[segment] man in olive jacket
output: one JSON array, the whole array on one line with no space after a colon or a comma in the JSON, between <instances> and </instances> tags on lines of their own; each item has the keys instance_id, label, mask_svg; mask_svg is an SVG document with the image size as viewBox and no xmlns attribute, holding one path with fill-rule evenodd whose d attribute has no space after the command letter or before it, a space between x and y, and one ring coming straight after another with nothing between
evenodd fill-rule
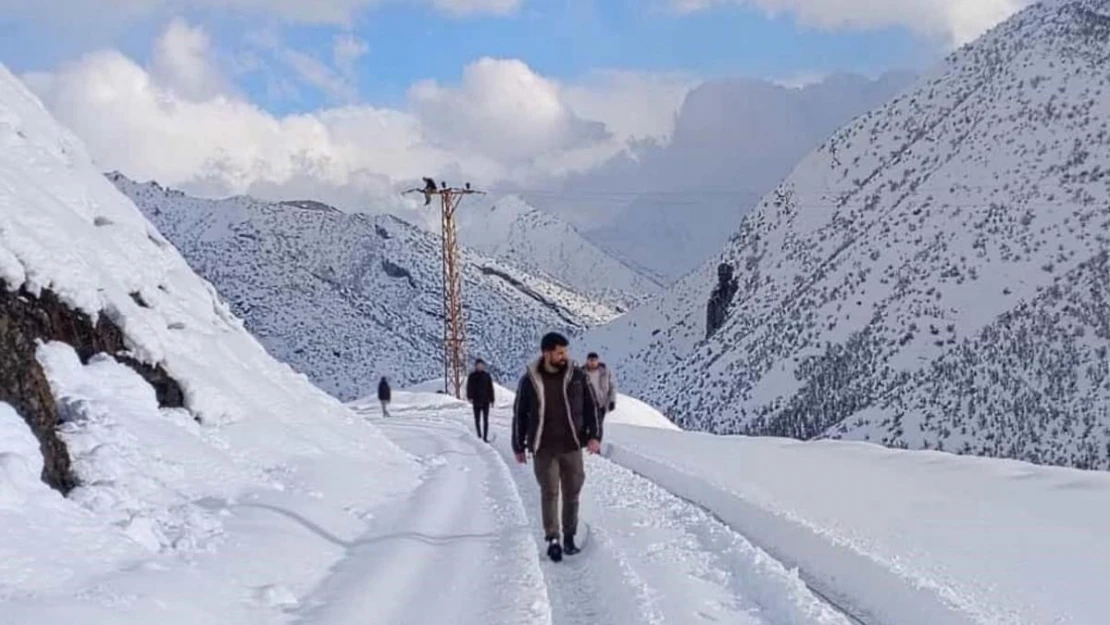
<instances>
[{"instance_id":1,"label":"man in olive jacket","mask_svg":"<svg viewBox=\"0 0 1110 625\"><path fill-rule=\"evenodd\" d=\"M583 446L594 454L599 453L602 433L598 407L593 390L585 373L568 360L568 339L557 333L548 333L541 341L542 357L530 363L518 386L514 407L512 426L512 446L519 464L526 463L526 450L533 454L534 472L541 491L542 515L548 556L555 561L561 560L563 553L570 555L580 552L574 541L578 522L579 495L585 480ZM564 541L560 544L560 521L558 513L560 490L562 502L561 528Z\"/></svg>"}]
</instances>

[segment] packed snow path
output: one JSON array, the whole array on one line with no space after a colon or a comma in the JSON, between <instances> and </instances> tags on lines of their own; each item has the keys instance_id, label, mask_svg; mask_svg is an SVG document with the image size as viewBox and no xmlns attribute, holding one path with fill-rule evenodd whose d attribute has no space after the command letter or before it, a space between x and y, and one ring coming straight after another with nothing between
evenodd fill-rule
<instances>
[{"instance_id":1,"label":"packed snow path","mask_svg":"<svg viewBox=\"0 0 1110 625\"><path fill-rule=\"evenodd\" d=\"M389 518L377 518L372 533L308 603L318 606L306 612L303 624L456 622L460 623L551 623L555 625L620 625L670 623L795 624L849 624L848 620L810 593L796 575L701 510L628 471L598 457L587 458L587 480L582 494L581 521L588 532L582 553L552 564L543 553L538 494L531 467L515 465L509 444L507 407L499 406L491 416L492 444L477 440L468 407L443 396L419 395L391 409L391 418L383 420L376 403L356 407L404 449L420 457L429 470L424 485Z\"/></svg>"},{"instance_id":2,"label":"packed snow path","mask_svg":"<svg viewBox=\"0 0 1110 625\"><path fill-rule=\"evenodd\" d=\"M505 465L494 451L453 424L406 418L379 421L380 428L404 450L418 457L427 470L423 483L406 502L378 514L367 533L314 594L305 599L306 608L300 623L316 625L414 625L436 623L481 624L550 623L550 609L526 520ZM389 475L366 475L363 479L389 479Z\"/></svg>"}]
</instances>

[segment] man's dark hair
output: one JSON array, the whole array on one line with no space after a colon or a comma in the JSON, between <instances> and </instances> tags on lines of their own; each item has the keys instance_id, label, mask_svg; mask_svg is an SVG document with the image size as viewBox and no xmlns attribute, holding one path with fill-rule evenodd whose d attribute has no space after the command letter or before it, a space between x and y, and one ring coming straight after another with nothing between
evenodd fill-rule
<instances>
[{"instance_id":1,"label":"man's dark hair","mask_svg":"<svg viewBox=\"0 0 1110 625\"><path fill-rule=\"evenodd\" d=\"M587 359L598 359L599 355L595 352L591 352L587 355Z\"/></svg>"},{"instance_id":2,"label":"man's dark hair","mask_svg":"<svg viewBox=\"0 0 1110 625\"><path fill-rule=\"evenodd\" d=\"M560 346L564 347L569 345L569 342L566 337L559 333L555 332L551 332L544 335L541 341L541 350L545 352L552 351Z\"/></svg>"},{"instance_id":3,"label":"man's dark hair","mask_svg":"<svg viewBox=\"0 0 1110 625\"><path fill-rule=\"evenodd\" d=\"M475 361L475 365L480 364L486 364L484 360L480 358L479 358Z\"/></svg>"}]
</instances>

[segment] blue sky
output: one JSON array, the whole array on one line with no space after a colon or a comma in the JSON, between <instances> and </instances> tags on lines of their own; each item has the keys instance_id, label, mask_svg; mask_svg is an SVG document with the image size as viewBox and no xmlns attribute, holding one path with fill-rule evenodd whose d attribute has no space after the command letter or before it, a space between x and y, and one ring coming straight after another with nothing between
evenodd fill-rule
<instances>
[{"instance_id":1,"label":"blue sky","mask_svg":"<svg viewBox=\"0 0 1110 625\"><path fill-rule=\"evenodd\" d=\"M890 69L923 69L957 44L977 36L1029 0L911 0L550 0L0 0L0 61L20 75L54 115L80 137L103 168L203 194L316 197L337 205L362 205L430 173L487 185L513 184L545 189L576 173L601 172L647 142L666 145L679 117L707 115L706 124L719 118L705 97L727 108L732 87L766 93L747 84L703 89L692 112L682 108L688 94L706 79L736 76L792 82L836 72L855 72L873 76ZM868 90L840 82L846 93L829 95L845 105L864 107Z\"/></svg>"},{"instance_id":2,"label":"blue sky","mask_svg":"<svg viewBox=\"0 0 1110 625\"><path fill-rule=\"evenodd\" d=\"M944 52L938 41L896 24L863 31L833 30L799 26L791 13L773 17L757 10L730 5L680 15L653 5L650 0L529 0L511 15L447 15L427 5L396 2L360 9L349 26L309 25L256 15L234 16L225 11L163 8L129 21L80 17L80 25L60 26L52 21L21 18L0 19L0 60L17 71L46 71L95 47L114 46L141 63L149 61L153 43L170 17L181 15L206 29L216 49L230 54L247 46L245 34L262 27L280 33L284 45L326 61L330 59L333 36L347 31L365 42L369 52L358 61L354 83L360 101L387 106L398 106L412 82L430 77L447 84L457 82L463 65L484 56L522 59L540 75L568 81L599 68L685 73L702 78L738 75L781 79L839 71L875 74L890 68L922 68ZM268 93L260 75L242 74L235 79L255 101L276 114L316 108L328 101L324 93L307 89L292 97Z\"/></svg>"}]
</instances>

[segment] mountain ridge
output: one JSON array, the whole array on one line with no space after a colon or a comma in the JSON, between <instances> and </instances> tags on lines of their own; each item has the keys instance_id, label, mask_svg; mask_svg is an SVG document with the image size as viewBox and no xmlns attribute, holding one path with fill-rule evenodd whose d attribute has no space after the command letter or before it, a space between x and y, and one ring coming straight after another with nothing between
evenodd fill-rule
<instances>
[{"instance_id":1,"label":"mountain ridge","mask_svg":"<svg viewBox=\"0 0 1110 625\"><path fill-rule=\"evenodd\" d=\"M387 375L397 387L442 376L442 318L440 241L438 236L390 214L373 215L324 209L328 205L307 201L269 203L245 196L220 200L198 199L154 183L138 183L115 171L107 175L174 244L198 273L211 281L266 348L341 400L373 394L379 375ZM467 320L468 362L481 356L495 375L513 374L536 349L543 332L556 329L573 336L620 313L616 309L575 292L554 279L525 271L501 261L462 248L464 310Z\"/></svg>"},{"instance_id":2,"label":"mountain ridge","mask_svg":"<svg viewBox=\"0 0 1110 625\"><path fill-rule=\"evenodd\" d=\"M1107 76L1096 69L1110 56L1110 4L1105 0L1053 0L1032 5L959 50L887 104L857 118L808 155L743 223L718 258L707 262L662 298L670 303L650 305L586 336L618 354L617 362L631 372L625 386L643 394L683 427L725 433L789 435L804 438L831 436L918 447L969 449L1033 461L1110 468L1110 415L1091 398L1110 398L1110 387L1099 381L1076 406L1086 432L1077 437L1060 433L1044 407L1025 416L1039 424L1024 431L1065 442L1073 450L1052 455L1006 436L1000 421L966 406L941 429L926 423L931 398L910 392L911 381L929 378L932 365L1030 301L1051 306L1041 295L1056 286L1067 291L1071 307L1100 309L1101 303L1069 282L1086 279L1078 267L1097 258L1107 241L1110 160L1097 147L1110 144L1110 95ZM706 331L706 303L717 281L717 264L733 269L737 283L714 332ZM1018 368L998 349L985 361L966 351L961 366L994 381ZM1094 367L1105 336L1088 326L1082 360L1068 366ZM1070 369L1054 376L1072 379Z\"/></svg>"}]
</instances>

